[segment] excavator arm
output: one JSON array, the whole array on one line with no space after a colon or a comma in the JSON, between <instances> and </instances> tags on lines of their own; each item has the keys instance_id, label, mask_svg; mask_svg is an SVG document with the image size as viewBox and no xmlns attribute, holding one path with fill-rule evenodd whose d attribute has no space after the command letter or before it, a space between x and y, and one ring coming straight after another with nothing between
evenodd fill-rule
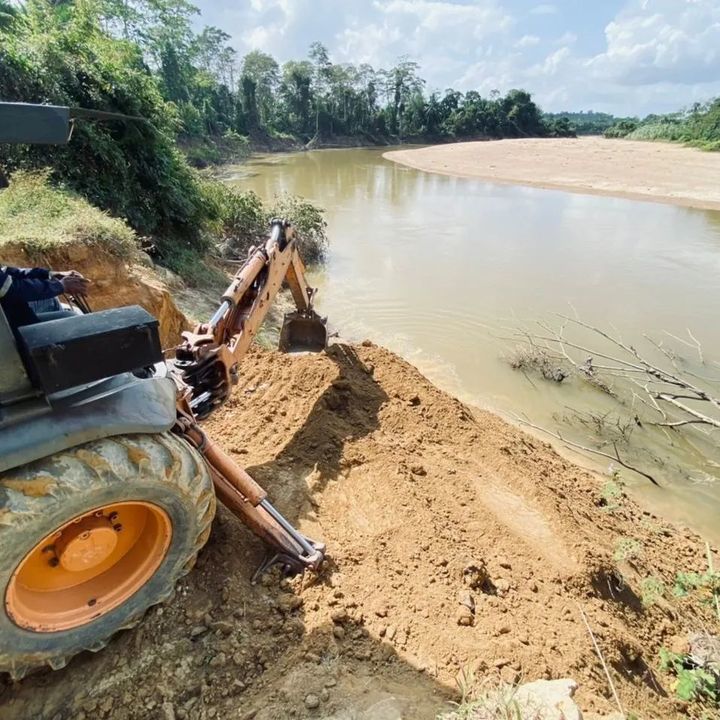
<instances>
[{"instance_id":1,"label":"excavator arm","mask_svg":"<svg viewBox=\"0 0 720 720\"><path fill-rule=\"evenodd\" d=\"M263 246L252 249L248 258L238 271L221 299L221 305L210 320L183 334L183 341L176 350L175 368L192 390L191 406L194 414L200 419L207 417L212 411L226 401L237 378L238 365L248 350L284 282L289 285L297 310L286 317L281 334L280 349L284 351L300 349L318 351L325 347L327 336L325 322L314 311L312 305L315 291L307 284L304 265L298 252L294 230L286 220L272 220L270 238Z\"/></svg>"},{"instance_id":2,"label":"excavator arm","mask_svg":"<svg viewBox=\"0 0 720 720\"><path fill-rule=\"evenodd\" d=\"M171 372L178 387L178 419L175 430L202 453L211 469L217 497L255 533L271 550L259 573L277 562L293 573L308 568L318 569L324 557L324 546L303 536L271 505L264 490L215 443L197 424L226 401L238 379L238 365L248 350L284 282L289 286L297 310L287 315L282 329L280 346L282 350L323 350L327 339L326 323L313 310L314 289L307 284L304 266L297 249L295 233L289 222L282 220L272 220L270 237L263 246L251 249L249 257L237 272L222 298L219 308L208 322L199 324L190 332L183 333L182 341L176 350Z\"/></svg>"}]
</instances>

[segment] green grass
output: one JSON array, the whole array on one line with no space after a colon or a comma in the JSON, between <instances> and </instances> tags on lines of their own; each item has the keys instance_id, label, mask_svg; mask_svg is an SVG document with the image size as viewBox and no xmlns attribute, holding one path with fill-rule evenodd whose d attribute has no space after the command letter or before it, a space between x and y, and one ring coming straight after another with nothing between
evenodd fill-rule
<instances>
[{"instance_id":1,"label":"green grass","mask_svg":"<svg viewBox=\"0 0 720 720\"><path fill-rule=\"evenodd\" d=\"M113 217L95 207L71 191L50 187L46 173L17 172L12 176L9 187L0 192L0 245L13 244L22 247L30 255L56 249L64 244L77 243L93 246L120 257L129 257L137 244L137 238L133 230L122 220Z\"/></svg>"},{"instance_id":2,"label":"green grass","mask_svg":"<svg viewBox=\"0 0 720 720\"><path fill-rule=\"evenodd\" d=\"M656 141L686 142L687 131L685 127L679 123L659 122L660 123L643 124L633 131L626 135L626 139L633 140Z\"/></svg>"}]
</instances>

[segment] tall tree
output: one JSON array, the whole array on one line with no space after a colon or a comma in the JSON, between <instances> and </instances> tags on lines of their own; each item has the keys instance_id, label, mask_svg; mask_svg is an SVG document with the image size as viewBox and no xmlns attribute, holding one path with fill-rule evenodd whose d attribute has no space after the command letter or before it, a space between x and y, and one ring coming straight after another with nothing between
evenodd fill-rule
<instances>
[{"instance_id":1,"label":"tall tree","mask_svg":"<svg viewBox=\"0 0 720 720\"><path fill-rule=\"evenodd\" d=\"M241 69L242 76L251 78L255 84L255 91L257 103L258 119L263 125L270 125L274 120L275 113L274 108L274 98L280 79L279 66L275 59L268 54L256 50L247 54L243 59Z\"/></svg>"}]
</instances>

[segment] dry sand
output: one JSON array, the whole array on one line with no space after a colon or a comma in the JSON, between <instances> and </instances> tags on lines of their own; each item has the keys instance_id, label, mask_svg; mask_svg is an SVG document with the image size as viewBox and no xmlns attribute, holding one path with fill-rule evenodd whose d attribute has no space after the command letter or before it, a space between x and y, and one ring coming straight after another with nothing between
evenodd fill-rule
<instances>
[{"instance_id":1,"label":"dry sand","mask_svg":"<svg viewBox=\"0 0 720 720\"><path fill-rule=\"evenodd\" d=\"M691 207L720 210L720 153L706 152L673 144L617 140L591 137L575 139L527 139L461 143L387 152L385 158L421 170L456 176L482 179L494 182L526 185L584 193L606 195L668 203Z\"/></svg>"}]
</instances>

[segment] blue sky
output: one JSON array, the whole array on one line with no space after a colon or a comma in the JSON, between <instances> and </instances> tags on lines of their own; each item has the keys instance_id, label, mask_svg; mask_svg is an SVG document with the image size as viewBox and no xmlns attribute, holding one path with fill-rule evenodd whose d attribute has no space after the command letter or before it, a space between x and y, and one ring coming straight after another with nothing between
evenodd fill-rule
<instances>
[{"instance_id":1,"label":"blue sky","mask_svg":"<svg viewBox=\"0 0 720 720\"><path fill-rule=\"evenodd\" d=\"M327 46L334 62L369 63L376 67L390 67L400 55L408 55L418 62L430 89L474 89L486 94L495 88L503 92L517 86L530 90L545 110L593 109L628 114L670 111L720 94L720 0L430 0L199 0L200 23L219 26L232 36L232 43L241 55L254 48L269 52L281 62L305 56L309 43L318 39Z\"/></svg>"}]
</instances>

